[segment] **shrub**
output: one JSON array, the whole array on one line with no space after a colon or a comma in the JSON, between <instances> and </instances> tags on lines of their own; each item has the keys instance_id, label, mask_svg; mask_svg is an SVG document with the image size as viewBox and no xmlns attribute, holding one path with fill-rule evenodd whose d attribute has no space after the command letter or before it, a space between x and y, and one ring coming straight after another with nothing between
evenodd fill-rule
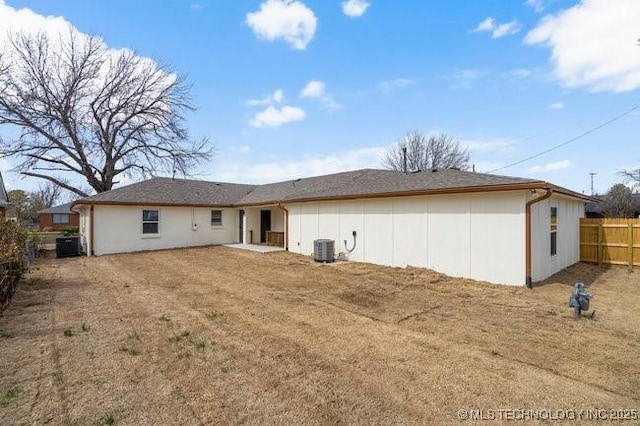
<instances>
[{"instance_id":1,"label":"shrub","mask_svg":"<svg viewBox=\"0 0 640 426\"><path fill-rule=\"evenodd\" d=\"M20 224L9 221L0 221L0 262L9 261L15 261L22 262L22 259L26 251L26 247L28 235L24 228Z\"/></svg>"},{"instance_id":2,"label":"shrub","mask_svg":"<svg viewBox=\"0 0 640 426\"><path fill-rule=\"evenodd\" d=\"M62 233L64 236L68 236L77 235L79 232L79 228L77 227L69 226L62 229Z\"/></svg>"},{"instance_id":3,"label":"shrub","mask_svg":"<svg viewBox=\"0 0 640 426\"><path fill-rule=\"evenodd\" d=\"M0 221L0 314L15 292L15 288L23 273L27 265L31 251L29 247L27 247L28 235L22 226L16 223L8 221Z\"/></svg>"}]
</instances>

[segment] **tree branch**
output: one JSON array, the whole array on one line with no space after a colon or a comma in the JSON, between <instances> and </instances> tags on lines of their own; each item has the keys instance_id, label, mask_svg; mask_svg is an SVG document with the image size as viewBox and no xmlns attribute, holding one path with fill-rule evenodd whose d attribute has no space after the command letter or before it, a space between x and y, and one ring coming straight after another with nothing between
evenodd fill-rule
<instances>
[{"instance_id":1,"label":"tree branch","mask_svg":"<svg viewBox=\"0 0 640 426\"><path fill-rule=\"evenodd\" d=\"M22 175L34 177L46 180L52 182L60 187L64 188L83 197L87 197L88 195L87 193L66 183L59 179L51 176L30 172L21 172Z\"/></svg>"}]
</instances>

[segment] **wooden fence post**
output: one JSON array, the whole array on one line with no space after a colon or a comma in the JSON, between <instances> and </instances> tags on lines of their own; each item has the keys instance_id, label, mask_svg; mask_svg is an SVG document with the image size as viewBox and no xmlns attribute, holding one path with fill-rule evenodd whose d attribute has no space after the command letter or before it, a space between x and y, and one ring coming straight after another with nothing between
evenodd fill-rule
<instances>
[{"instance_id":1,"label":"wooden fence post","mask_svg":"<svg viewBox=\"0 0 640 426\"><path fill-rule=\"evenodd\" d=\"M633 241L633 222L629 220L628 229L628 246L629 266L629 270L632 271L633 269L633 246L634 248Z\"/></svg>"},{"instance_id":2,"label":"wooden fence post","mask_svg":"<svg viewBox=\"0 0 640 426\"><path fill-rule=\"evenodd\" d=\"M598 235L597 248L598 266L602 266L603 252L602 241L603 227L603 223L599 221L598 226Z\"/></svg>"}]
</instances>

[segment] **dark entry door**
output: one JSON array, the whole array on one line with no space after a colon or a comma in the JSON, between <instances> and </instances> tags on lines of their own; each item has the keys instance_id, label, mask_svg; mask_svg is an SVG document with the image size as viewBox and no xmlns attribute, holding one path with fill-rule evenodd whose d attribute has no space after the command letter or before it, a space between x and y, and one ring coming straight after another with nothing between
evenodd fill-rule
<instances>
[{"instance_id":1,"label":"dark entry door","mask_svg":"<svg viewBox=\"0 0 640 426\"><path fill-rule=\"evenodd\" d=\"M267 236L266 232L271 230L271 211L269 210L261 210L261 225L260 242L265 244L267 240Z\"/></svg>"},{"instance_id":2,"label":"dark entry door","mask_svg":"<svg viewBox=\"0 0 640 426\"><path fill-rule=\"evenodd\" d=\"M244 230L243 226L245 211L243 210L239 210L239 243L243 243L243 238Z\"/></svg>"}]
</instances>

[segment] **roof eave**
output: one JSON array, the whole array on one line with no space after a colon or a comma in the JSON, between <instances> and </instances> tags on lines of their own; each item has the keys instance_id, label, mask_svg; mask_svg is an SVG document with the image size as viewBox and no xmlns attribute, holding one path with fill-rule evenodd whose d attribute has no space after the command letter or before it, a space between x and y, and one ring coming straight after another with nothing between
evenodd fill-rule
<instances>
[{"instance_id":1,"label":"roof eave","mask_svg":"<svg viewBox=\"0 0 640 426\"><path fill-rule=\"evenodd\" d=\"M548 184L551 190L555 193L561 194L573 198L580 199L586 202L593 201L598 201L592 197L586 195L552 184Z\"/></svg>"},{"instance_id":2,"label":"roof eave","mask_svg":"<svg viewBox=\"0 0 640 426\"><path fill-rule=\"evenodd\" d=\"M490 185L446 188L427 190L413 190L377 193L371 193L344 195L317 197L312 197L289 199L273 200L256 203L237 203L235 207L244 206L248 207L290 203L320 201L334 201L377 198L407 197L411 196L434 195L439 195L463 193L475 193L484 192L524 190L535 189L542 189L550 187L549 183L542 181L534 181L516 184L512 184Z\"/></svg>"},{"instance_id":3,"label":"roof eave","mask_svg":"<svg viewBox=\"0 0 640 426\"><path fill-rule=\"evenodd\" d=\"M204 208L235 208L236 206L232 204L210 204L180 203L147 202L114 201L94 200L80 200L73 202L72 207L83 205L91 206L89 205L104 205L127 206L142 206L165 207L188 207L195 208L199 207Z\"/></svg>"}]
</instances>

